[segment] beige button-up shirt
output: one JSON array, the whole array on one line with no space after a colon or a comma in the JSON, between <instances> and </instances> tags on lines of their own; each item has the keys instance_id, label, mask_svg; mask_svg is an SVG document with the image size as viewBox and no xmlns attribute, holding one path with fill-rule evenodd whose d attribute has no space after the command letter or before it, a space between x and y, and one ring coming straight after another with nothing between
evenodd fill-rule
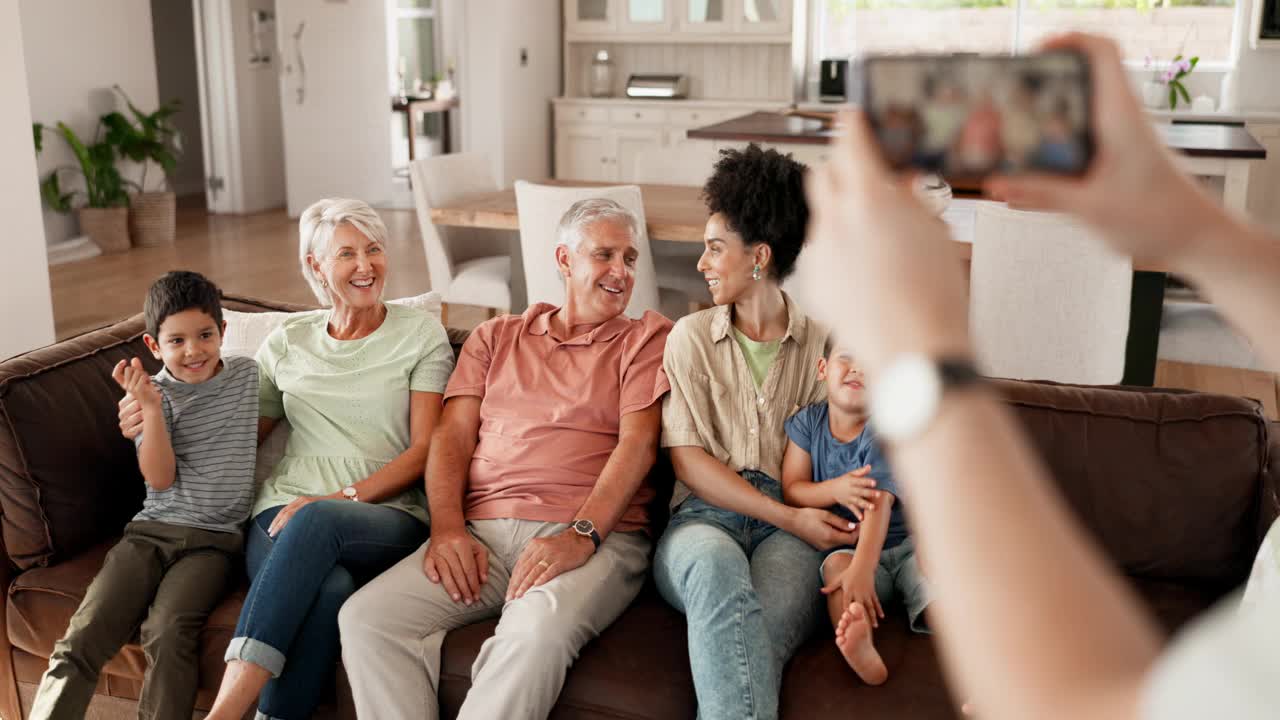
<instances>
[{"instance_id":1,"label":"beige button-up shirt","mask_svg":"<svg viewBox=\"0 0 1280 720\"><path fill-rule=\"evenodd\" d=\"M781 464L787 441L783 422L803 406L826 399L826 386L817 376L817 362L822 357L828 331L802 313L790 297L783 293L789 317L787 330L762 385L758 389L738 343L732 337L731 305L723 305L681 318L668 336L663 364L671 389L663 404L662 447L698 446L737 473L745 469L758 470L781 482ZM692 493L686 485L677 480L670 508L675 509Z\"/></svg>"}]
</instances>

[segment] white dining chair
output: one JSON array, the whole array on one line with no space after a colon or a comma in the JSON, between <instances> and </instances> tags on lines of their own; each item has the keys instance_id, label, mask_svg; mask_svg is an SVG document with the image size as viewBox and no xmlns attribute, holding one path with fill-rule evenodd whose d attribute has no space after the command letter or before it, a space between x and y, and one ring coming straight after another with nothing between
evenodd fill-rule
<instances>
[{"instance_id":1,"label":"white dining chair","mask_svg":"<svg viewBox=\"0 0 1280 720\"><path fill-rule=\"evenodd\" d=\"M513 263L515 234L509 231L438 225L431 221L431 208L447 205L469 195L500 190L487 155L483 153L455 153L414 160L410 166L413 193L426 257L431 289L440 293L447 308L447 304L464 304L490 308L490 318L500 311L519 310L520 297L513 298L513 280L519 281L520 270L518 262Z\"/></svg>"},{"instance_id":2,"label":"white dining chair","mask_svg":"<svg viewBox=\"0 0 1280 720\"><path fill-rule=\"evenodd\" d=\"M544 185L516 180L515 187L522 256L526 279L526 289L529 305L542 301L561 306L565 300L564 281L555 264L554 249L558 243L557 228L564 213L577 201L592 198L603 198L615 201L635 214L640 222L641 235L637 239L639 257L634 288L626 312L629 317L638 318L646 311L661 312L656 273L650 249L640 188L635 185L595 187L573 187Z\"/></svg>"},{"instance_id":3,"label":"white dining chair","mask_svg":"<svg viewBox=\"0 0 1280 720\"><path fill-rule=\"evenodd\" d=\"M1251 341L1231 325L1212 304L1196 298L1166 298L1163 304L1158 343L1157 359L1178 362L1253 370L1267 370L1272 369L1262 358Z\"/></svg>"},{"instance_id":4,"label":"white dining chair","mask_svg":"<svg viewBox=\"0 0 1280 720\"><path fill-rule=\"evenodd\" d=\"M633 168L633 181L642 184L678 185L700 188L712 173L715 157L711 142L704 141L706 148L672 147L649 149L635 156ZM679 293L688 310L711 305L711 298L705 279L695 266L704 249L703 243L676 241L650 240L660 289Z\"/></svg>"},{"instance_id":5,"label":"white dining chair","mask_svg":"<svg viewBox=\"0 0 1280 720\"><path fill-rule=\"evenodd\" d=\"M1016 211L998 203L978 203L976 210L970 280L970 321L979 366L986 375L1020 379L1040 379L1087 384L1113 384L1122 381L1129 324L1133 272L1131 259L1116 255L1079 224L1062 215Z\"/></svg>"}]
</instances>

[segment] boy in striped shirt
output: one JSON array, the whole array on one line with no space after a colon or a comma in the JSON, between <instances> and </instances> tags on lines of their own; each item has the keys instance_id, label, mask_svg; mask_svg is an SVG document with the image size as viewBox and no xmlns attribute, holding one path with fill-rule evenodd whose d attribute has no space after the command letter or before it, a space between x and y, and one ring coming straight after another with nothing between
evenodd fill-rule
<instances>
[{"instance_id":1,"label":"boy in striped shirt","mask_svg":"<svg viewBox=\"0 0 1280 720\"><path fill-rule=\"evenodd\" d=\"M140 718L191 717L196 694L198 637L208 615L223 596L243 546L242 525L252 508L258 410L258 370L253 358L220 356L224 326L219 289L196 272L174 271L152 284L144 306L147 329L143 342L165 366L154 376L148 376L138 359L118 363L111 375L142 409L142 432L135 440L139 464L147 489L142 509L125 528L122 540L110 551L61 640L57 642L31 711L31 718L81 718L85 714L103 665L138 631L148 666L137 711Z\"/></svg>"}]
</instances>

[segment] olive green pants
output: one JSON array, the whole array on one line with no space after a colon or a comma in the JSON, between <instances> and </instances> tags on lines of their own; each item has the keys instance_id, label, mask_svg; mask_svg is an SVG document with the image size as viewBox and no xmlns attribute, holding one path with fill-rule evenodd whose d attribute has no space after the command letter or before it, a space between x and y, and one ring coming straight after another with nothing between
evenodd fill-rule
<instances>
[{"instance_id":1,"label":"olive green pants","mask_svg":"<svg viewBox=\"0 0 1280 720\"><path fill-rule=\"evenodd\" d=\"M64 636L55 645L48 669L42 678L30 715L31 720L84 718L102 668L137 632L148 664L139 702L138 718L188 718L192 715L197 687L198 636L210 612L223 597L243 544L243 534L207 531L164 522L136 521L126 526L123 539L108 552L103 567L91 583Z\"/></svg>"}]
</instances>

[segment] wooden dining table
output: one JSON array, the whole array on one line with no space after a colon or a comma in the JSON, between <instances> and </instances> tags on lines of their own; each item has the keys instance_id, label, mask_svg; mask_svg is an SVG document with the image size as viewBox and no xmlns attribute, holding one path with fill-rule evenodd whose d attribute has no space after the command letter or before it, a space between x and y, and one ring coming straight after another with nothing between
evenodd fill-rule
<instances>
[{"instance_id":1,"label":"wooden dining table","mask_svg":"<svg viewBox=\"0 0 1280 720\"><path fill-rule=\"evenodd\" d=\"M693 186L649 184L640 184L648 235L651 240L701 244L709 213L701 195L701 188ZM438 225L508 230L519 230L518 216L514 188L466 196L453 204L431 208L431 220ZM967 260L971 255L972 231L972 203L977 200L957 199L953 203L952 217L944 217L952 228L953 248L957 256ZM556 180L541 180L540 184L568 187L616 187L617 183Z\"/></svg>"},{"instance_id":2,"label":"wooden dining table","mask_svg":"<svg viewBox=\"0 0 1280 720\"><path fill-rule=\"evenodd\" d=\"M1136 266L1133 286L1124 384L1149 386L1154 383L1157 347L1164 295L1164 270L1156 267ZM640 184L648 236L652 240L702 244L705 224L709 214L698 187L676 185ZM452 204L431 208L432 222L439 225L518 231L519 223L514 188L465 196ZM949 227L953 241L949 246L957 258L967 261L972 257L973 222L977 204L991 201L978 198L954 198L942 218ZM542 184L570 187L604 187L618 184L612 183L554 180L542 180Z\"/></svg>"}]
</instances>

